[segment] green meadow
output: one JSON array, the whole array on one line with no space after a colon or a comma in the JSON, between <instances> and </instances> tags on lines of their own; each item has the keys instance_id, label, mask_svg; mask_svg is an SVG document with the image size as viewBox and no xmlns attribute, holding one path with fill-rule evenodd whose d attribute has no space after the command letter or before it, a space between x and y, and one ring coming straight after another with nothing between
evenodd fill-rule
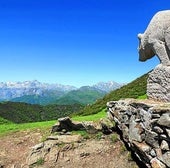
<instances>
[{"instance_id":1,"label":"green meadow","mask_svg":"<svg viewBox=\"0 0 170 168\"><path fill-rule=\"evenodd\" d=\"M0 125L0 136L6 135L10 133L19 132L17 131L34 130L38 129L45 130L50 129L57 121L55 120L50 121L36 122L31 123L27 123L17 124L5 121L5 123L1 124ZM72 120L75 121L97 121L101 119L102 118L106 117L106 110L104 109L99 112L100 113L84 116L78 116L72 117Z\"/></svg>"}]
</instances>

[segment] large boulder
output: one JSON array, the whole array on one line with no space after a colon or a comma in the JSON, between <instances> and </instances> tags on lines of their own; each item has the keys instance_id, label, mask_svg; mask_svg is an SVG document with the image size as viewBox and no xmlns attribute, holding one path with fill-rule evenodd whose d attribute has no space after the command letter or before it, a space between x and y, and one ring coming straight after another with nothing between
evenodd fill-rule
<instances>
[{"instance_id":1,"label":"large boulder","mask_svg":"<svg viewBox=\"0 0 170 168\"><path fill-rule=\"evenodd\" d=\"M166 102L170 102L170 66L164 66L161 64L160 64L150 73L147 82L147 95L149 99L153 99Z\"/></svg>"},{"instance_id":2,"label":"large boulder","mask_svg":"<svg viewBox=\"0 0 170 168\"><path fill-rule=\"evenodd\" d=\"M76 130L74 131L79 130L85 130L85 128L82 123L79 122L75 123L75 122L73 123L71 119L68 117L63 117L65 118L60 118L58 119L58 123L52 127L51 133L63 131L63 129L66 133L67 132L71 131Z\"/></svg>"}]
</instances>

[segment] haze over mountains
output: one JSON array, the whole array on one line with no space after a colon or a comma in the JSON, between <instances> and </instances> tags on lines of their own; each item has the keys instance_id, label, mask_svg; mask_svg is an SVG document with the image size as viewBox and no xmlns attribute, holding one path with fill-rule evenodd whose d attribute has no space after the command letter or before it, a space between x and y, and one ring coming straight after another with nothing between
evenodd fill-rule
<instances>
[{"instance_id":1,"label":"haze over mountains","mask_svg":"<svg viewBox=\"0 0 170 168\"><path fill-rule=\"evenodd\" d=\"M43 105L55 103L56 104L71 104L75 103L86 104L91 103L97 99L103 97L105 94L122 86L124 84L120 84L113 81L107 82L100 82L92 86L85 86L78 88L74 87L74 86L58 84L57 83L53 84L46 83L42 83L36 80L32 81L16 82L1 82L0 85L0 101L5 101L24 102L34 104L41 104Z\"/></svg>"}]
</instances>

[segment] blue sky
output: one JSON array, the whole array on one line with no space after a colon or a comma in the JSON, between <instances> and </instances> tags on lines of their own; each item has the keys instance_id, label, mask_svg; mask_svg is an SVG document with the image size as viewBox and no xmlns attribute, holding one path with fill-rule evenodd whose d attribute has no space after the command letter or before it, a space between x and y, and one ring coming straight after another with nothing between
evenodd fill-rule
<instances>
[{"instance_id":1,"label":"blue sky","mask_svg":"<svg viewBox=\"0 0 170 168\"><path fill-rule=\"evenodd\" d=\"M127 0L125 1L115 0L30 0L0 0L0 65L0 82L13 81L38 80L42 82L66 84L77 86L92 85L98 82L103 81L129 82L154 68L159 62L156 57L146 62L138 62L138 43L137 34L144 31L153 15L160 10L170 9L170 4L168 0Z\"/></svg>"}]
</instances>

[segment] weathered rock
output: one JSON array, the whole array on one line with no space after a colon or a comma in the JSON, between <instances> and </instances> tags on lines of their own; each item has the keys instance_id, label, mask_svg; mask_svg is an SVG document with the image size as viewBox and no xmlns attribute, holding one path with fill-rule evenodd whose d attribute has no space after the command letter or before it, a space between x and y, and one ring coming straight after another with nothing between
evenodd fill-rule
<instances>
[{"instance_id":1,"label":"weathered rock","mask_svg":"<svg viewBox=\"0 0 170 168\"><path fill-rule=\"evenodd\" d=\"M101 129L104 134L108 134L112 133L115 126L114 122L110 121L112 120L107 119L103 119L101 120L100 121L100 122L102 129Z\"/></svg>"},{"instance_id":2,"label":"weathered rock","mask_svg":"<svg viewBox=\"0 0 170 168\"><path fill-rule=\"evenodd\" d=\"M156 133L163 133L163 130L158 126L154 126L153 129Z\"/></svg>"},{"instance_id":3,"label":"weathered rock","mask_svg":"<svg viewBox=\"0 0 170 168\"><path fill-rule=\"evenodd\" d=\"M161 146L160 146L162 150L166 151L170 150L169 146L167 142L168 141L163 140L161 143Z\"/></svg>"},{"instance_id":4,"label":"weathered rock","mask_svg":"<svg viewBox=\"0 0 170 168\"><path fill-rule=\"evenodd\" d=\"M169 168L170 166L170 152L167 152L162 155L162 160L160 161L163 161Z\"/></svg>"},{"instance_id":5,"label":"weathered rock","mask_svg":"<svg viewBox=\"0 0 170 168\"><path fill-rule=\"evenodd\" d=\"M164 114L159 118L158 123L158 124L163 126L170 127L170 113L166 113Z\"/></svg>"},{"instance_id":6,"label":"weathered rock","mask_svg":"<svg viewBox=\"0 0 170 168\"><path fill-rule=\"evenodd\" d=\"M131 143L136 146L139 151L144 154L145 153L149 153L151 151L151 147L144 142L141 143L134 141Z\"/></svg>"},{"instance_id":7,"label":"weathered rock","mask_svg":"<svg viewBox=\"0 0 170 168\"><path fill-rule=\"evenodd\" d=\"M161 163L158 159L154 158L150 161L152 168L166 168L166 167L162 162Z\"/></svg>"},{"instance_id":8,"label":"weathered rock","mask_svg":"<svg viewBox=\"0 0 170 168\"><path fill-rule=\"evenodd\" d=\"M158 65L149 75L147 82L147 95L149 99L159 100L161 101L170 102L170 66L166 66Z\"/></svg>"},{"instance_id":9,"label":"weathered rock","mask_svg":"<svg viewBox=\"0 0 170 168\"><path fill-rule=\"evenodd\" d=\"M150 152L150 154L152 157L156 157L156 153L154 149L153 148Z\"/></svg>"},{"instance_id":10,"label":"weathered rock","mask_svg":"<svg viewBox=\"0 0 170 168\"><path fill-rule=\"evenodd\" d=\"M54 156L55 156L59 150L59 147L56 145L64 144L68 144L77 143L81 141L82 139L81 135L58 135L54 136L50 136L46 138L48 139L42 143L35 145L30 152L30 153L27 159L27 164L30 166L36 164L40 159L44 159L47 154L52 153L53 149L55 151L55 155L54 154L49 156L50 157L51 157L50 159L54 160Z\"/></svg>"},{"instance_id":11,"label":"weathered rock","mask_svg":"<svg viewBox=\"0 0 170 168\"><path fill-rule=\"evenodd\" d=\"M85 130L85 129L82 123L78 122L77 123L73 123L69 117L65 117L63 118L59 118L58 120L59 124L54 125L52 128L51 133L58 132L64 130L67 132L69 131L78 130Z\"/></svg>"},{"instance_id":12,"label":"weathered rock","mask_svg":"<svg viewBox=\"0 0 170 168\"><path fill-rule=\"evenodd\" d=\"M132 116L130 121L129 128L129 140L131 141L136 140L134 141L142 142L141 133L143 132L143 128L142 128L141 124L134 121L134 116Z\"/></svg>"},{"instance_id":13,"label":"weathered rock","mask_svg":"<svg viewBox=\"0 0 170 168\"><path fill-rule=\"evenodd\" d=\"M170 129L166 129L167 134L170 139Z\"/></svg>"},{"instance_id":14,"label":"weathered rock","mask_svg":"<svg viewBox=\"0 0 170 168\"><path fill-rule=\"evenodd\" d=\"M146 143L150 145L155 148L159 148L158 138L158 134L152 131L148 131L147 129L146 134L146 138L145 139Z\"/></svg>"},{"instance_id":15,"label":"weathered rock","mask_svg":"<svg viewBox=\"0 0 170 168\"><path fill-rule=\"evenodd\" d=\"M88 133L93 134L97 133L99 130L98 130L96 125L92 122L83 122L83 125L85 129Z\"/></svg>"}]
</instances>

